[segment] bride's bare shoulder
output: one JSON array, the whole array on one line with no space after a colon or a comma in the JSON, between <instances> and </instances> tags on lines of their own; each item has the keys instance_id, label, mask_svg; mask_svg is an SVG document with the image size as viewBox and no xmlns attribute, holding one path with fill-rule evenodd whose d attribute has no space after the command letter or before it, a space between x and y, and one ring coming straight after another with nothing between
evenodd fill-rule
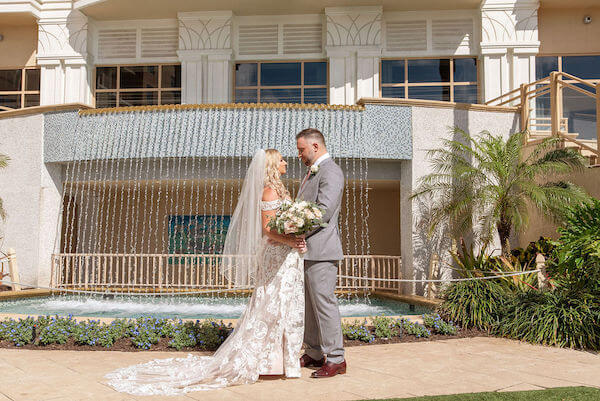
<instances>
[{"instance_id":1,"label":"bride's bare shoulder","mask_svg":"<svg viewBox=\"0 0 600 401\"><path fill-rule=\"evenodd\" d=\"M263 201L267 202L269 201L273 201L279 199L279 195L277 193L274 189L268 186L266 186L263 191L262 200Z\"/></svg>"}]
</instances>

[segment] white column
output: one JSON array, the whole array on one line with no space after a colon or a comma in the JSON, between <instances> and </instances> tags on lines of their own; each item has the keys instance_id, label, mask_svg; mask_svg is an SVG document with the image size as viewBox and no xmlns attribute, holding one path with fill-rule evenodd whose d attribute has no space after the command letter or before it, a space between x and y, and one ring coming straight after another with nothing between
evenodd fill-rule
<instances>
[{"instance_id":1,"label":"white column","mask_svg":"<svg viewBox=\"0 0 600 401\"><path fill-rule=\"evenodd\" d=\"M497 97L511 90L510 79L511 74L507 48L496 48L494 49L482 49L483 68L482 69L483 79L484 101L486 101Z\"/></svg>"},{"instance_id":2,"label":"white column","mask_svg":"<svg viewBox=\"0 0 600 401\"><path fill-rule=\"evenodd\" d=\"M518 87L523 83L535 81L535 56L539 50L537 15L539 0L483 0L481 7L481 51L483 62L483 74L484 100L489 100Z\"/></svg>"},{"instance_id":3,"label":"white column","mask_svg":"<svg viewBox=\"0 0 600 401\"><path fill-rule=\"evenodd\" d=\"M232 51L230 50L221 53L211 54L207 55L207 96L209 103L227 103L231 101L232 85Z\"/></svg>"},{"instance_id":4,"label":"white column","mask_svg":"<svg viewBox=\"0 0 600 401\"><path fill-rule=\"evenodd\" d=\"M206 57L200 53L195 51L178 51L178 56L181 61L181 67L182 93L181 102L184 104L196 104L203 103L206 96L203 92L205 79L204 78L204 73L206 70Z\"/></svg>"},{"instance_id":5,"label":"white column","mask_svg":"<svg viewBox=\"0 0 600 401\"><path fill-rule=\"evenodd\" d=\"M233 51L231 45L231 22L233 14L231 11L212 11L210 12L186 12L178 13L179 29L179 49L177 53L182 63L182 103L225 103L230 101L232 84L231 80L232 74L231 63Z\"/></svg>"},{"instance_id":6,"label":"white column","mask_svg":"<svg viewBox=\"0 0 600 401\"><path fill-rule=\"evenodd\" d=\"M382 27L382 6L373 7L351 7L325 8L327 31L326 52L329 59L329 78L330 104L353 104L362 97L368 97L379 96L379 62L382 51L381 31Z\"/></svg>"},{"instance_id":7,"label":"white column","mask_svg":"<svg viewBox=\"0 0 600 401\"><path fill-rule=\"evenodd\" d=\"M88 32L87 17L78 11L71 11L69 2L58 2L55 9L43 10L41 17L38 22L38 52L37 57L38 63L41 67L40 100L40 105L46 105L77 102L87 104L91 103L91 78L87 57L87 40Z\"/></svg>"},{"instance_id":8,"label":"white column","mask_svg":"<svg viewBox=\"0 0 600 401\"><path fill-rule=\"evenodd\" d=\"M357 100L364 97L379 97L379 85L380 79L379 74L380 70L381 50L376 48L374 49L360 49L357 53L356 89L357 95Z\"/></svg>"},{"instance_id":9,"label":"white column","mask_svg":"<svg viewBox=\"0 0 600 401\"><path fill-rule=\"evenodd\" d=\"M331 104L354 104L355 94L355 73L356 53L348 50L332 48L334 49L327 49L327 53L329 60L329 91L330 93L329 100Z\"/></svg>"}]
</instances>

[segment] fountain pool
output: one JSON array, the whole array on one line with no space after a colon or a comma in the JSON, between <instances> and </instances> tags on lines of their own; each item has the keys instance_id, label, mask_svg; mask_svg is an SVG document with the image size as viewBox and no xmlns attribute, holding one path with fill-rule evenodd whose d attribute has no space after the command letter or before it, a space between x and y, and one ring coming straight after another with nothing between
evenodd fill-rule
<instances>
[{"instance_id":1,"label":"fountain pool","mask_svg":"<svg viewBox=\"0 0 600 401\"><path fill-rule=\"evenodd\" d=\"M210 318L221 319L238 318L244 310L248 297L230 297L180 296L176 297L118 296L108 298L100 296L80 296L62 295L57 296L30 298L6 301L0 302L0 313L34 315L69 315L88 317L132 318L143 316L150 316L164 318L203 319ZM413 309L409 304L396 301L373 297L366 297L351 298L339 297L340 313L344 317L363 317L379 315L413 315L431 312L428 308L416 305Z\"/></svg>"}]
</instances>

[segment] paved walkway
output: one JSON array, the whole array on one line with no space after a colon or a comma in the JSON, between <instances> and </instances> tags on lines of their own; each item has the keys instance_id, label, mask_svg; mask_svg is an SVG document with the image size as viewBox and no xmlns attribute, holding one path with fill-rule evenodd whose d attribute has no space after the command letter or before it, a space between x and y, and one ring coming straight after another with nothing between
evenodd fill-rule
<instances>
[{"instance_id":1,"label":"paved walkway","mask_svg":"<svg viewBox=\"0 0 600 401\"><path fill-rule=\"evenodd\" d=\"M404 397L486 391L512 391L567 386L600 386L600 355L570 350L536 346L498 338L471 338L441 341L356 347L347 348L348 374L329 379L316 380L308 378L311 370L304 369L302 379L262 381L253 385L240 386L214 391L189 393L178 397L135 397L118 393L104 384L103 375L116 368L157 358L186 355L181 353L88 351L57 351L0 349L0 400L51 400L56 401L95 400L109 401L118 400L218 400L222 401L281 400L354 400L374 398Z\"/></svg>"}]
</instances>

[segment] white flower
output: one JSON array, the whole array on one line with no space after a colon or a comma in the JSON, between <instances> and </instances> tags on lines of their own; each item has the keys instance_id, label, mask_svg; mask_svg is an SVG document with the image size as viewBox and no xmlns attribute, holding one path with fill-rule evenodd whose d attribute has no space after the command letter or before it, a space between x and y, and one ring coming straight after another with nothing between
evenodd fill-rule
<instances>
[{"instance_id":1,"label":"white flower","mask_svg":"<svg viewBox=\"0 0 600 401\"><path fill-rule=\"evenodd\" d=\"M317 165L313 165L310 167L310 171L313 175L317 173L318 173L319 169L319 166Z\"/></svg>"}]
</instances>

